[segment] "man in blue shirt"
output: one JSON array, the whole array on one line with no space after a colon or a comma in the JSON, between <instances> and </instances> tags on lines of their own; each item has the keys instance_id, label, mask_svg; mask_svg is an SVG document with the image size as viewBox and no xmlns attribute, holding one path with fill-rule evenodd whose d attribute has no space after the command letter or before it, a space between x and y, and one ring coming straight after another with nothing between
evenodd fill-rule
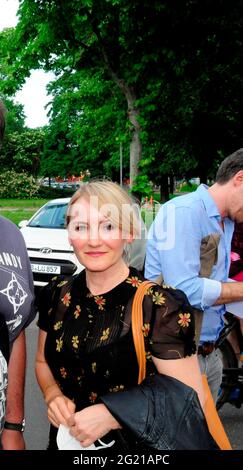
<instances>
[{"instance_id":1,"label":"man in blue shirt","mask_svg":"<svg viewBox=\"0 0 243 470\"><path fill-rule=\"evenodd\" d=\"M223 161L218 170L214 184L210 188L201 184L195 192L175 198L163 205L150 229L148 236L145 269L145 278L156 280L162 275L164 282L182 290L186 293L191 304L204 312L198 353L201 371L207 374L208 380L215 402L222 377L222 362L214 346L224 325L225 304L236 301L243 300L243 283L239 282L232 283L228 282L231 241L234 228L234 221L243 222L243 149L239 149ZM206 277L200 276L201 264L200 256L202 240L209 235L216 236L219 241L215 261L211 273Z\"/></svg>"}]
</instances>

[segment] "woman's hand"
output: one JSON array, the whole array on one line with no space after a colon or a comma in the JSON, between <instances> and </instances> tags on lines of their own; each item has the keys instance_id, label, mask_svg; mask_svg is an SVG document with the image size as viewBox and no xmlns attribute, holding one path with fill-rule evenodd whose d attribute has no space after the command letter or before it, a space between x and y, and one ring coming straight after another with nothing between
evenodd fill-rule
<instances>
[{"instance_id":1,"label":"woman's hand","mask_svg":"<svg viewBox=\"0 0 243 470\"><path fill-rule=\"evenodd\" d=\"M59 427L60 424L67 426L67 422L70 417L75 411L75 405L72 400L71 400L63 394L56 395L53 399L48 402L48 418L51 423L56 427Z\"/></svg>"},{"instance_id":2,"label":"woman's hand","mask_svg":"<svg viewBox=\"0 0 243 470\"><path fill-rule=\"evenodd\" d=\"M104 404L98 404L83 409L83 410L74 414L67 420L67 424L69 428L70 434L80 441L83 447L88 447L98 439L101 438L110 431L116 429L120 429L121 427L117 420L112 415Z\"/></svg>"}]
</instances>

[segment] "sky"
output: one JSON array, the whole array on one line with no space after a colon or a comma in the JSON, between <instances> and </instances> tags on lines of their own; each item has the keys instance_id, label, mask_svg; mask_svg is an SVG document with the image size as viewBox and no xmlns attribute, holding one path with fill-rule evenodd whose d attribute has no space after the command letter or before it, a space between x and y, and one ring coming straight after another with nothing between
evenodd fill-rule
<instances>
[{"instance_id":1,"label":"sky","mask_svg":"<svg viewBox=\"0 0 243 470\"><path fill-rule=\"evenodd\" d=\"M14 101L24 105L24 112L26 116L25 125L31 128L40 127L48 123L47 112L44 107L52 98L46 94L46 85L53 77L53 73L46 73L40 70L34 70L29 78L26 79L26 82L22 89L17 93ZM18 8L19 0L0 0L0 31L7 27L12 27L16 26L18 19L16 15Z\"/></svg>"}]
</instances>

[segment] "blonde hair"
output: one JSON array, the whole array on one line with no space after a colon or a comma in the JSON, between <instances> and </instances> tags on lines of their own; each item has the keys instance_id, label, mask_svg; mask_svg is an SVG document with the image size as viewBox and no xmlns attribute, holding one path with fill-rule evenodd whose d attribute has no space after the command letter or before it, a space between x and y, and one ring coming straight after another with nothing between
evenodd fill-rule
<instances>
[{"instance_id":1,"label":"blonde hair","mask_svg":"<svg viewBox=\"0 0 243 470\"><path fill-rule=\"evenodd\" d=\"M98 209L102 211L103 215L116 225L124 234L131 235L135 238L140 238L141 229L140 218L140 212L138 204L135 203L125 190L121 188L118 184L107 180L93 180L83 185L73 194L68 206L66 222L68 227L73 215L72 210L73 205L81 198L88 200L92 204L93 200Z\"/></svg>"}]
</instances>

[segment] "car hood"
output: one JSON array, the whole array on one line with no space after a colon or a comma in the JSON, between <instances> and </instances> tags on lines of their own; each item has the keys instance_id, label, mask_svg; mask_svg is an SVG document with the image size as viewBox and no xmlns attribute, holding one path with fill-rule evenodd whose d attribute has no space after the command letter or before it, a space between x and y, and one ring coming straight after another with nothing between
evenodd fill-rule
<instances>
[{"instance_id":1,"label":"car hood","mask_svg":"<svg viewBox=\"0 0 243 470\"><path fill-rule=\"evenodd\" d=\"M20 229L20 230L24 238L26 245L28 249L34 248L38 248L43 247L50 248L53 250L61 250L66 251L73 252L72 248L68 240L68 233L66 229L54 229L31 227L25 227Z\"/></svg>"}]
</instances>

